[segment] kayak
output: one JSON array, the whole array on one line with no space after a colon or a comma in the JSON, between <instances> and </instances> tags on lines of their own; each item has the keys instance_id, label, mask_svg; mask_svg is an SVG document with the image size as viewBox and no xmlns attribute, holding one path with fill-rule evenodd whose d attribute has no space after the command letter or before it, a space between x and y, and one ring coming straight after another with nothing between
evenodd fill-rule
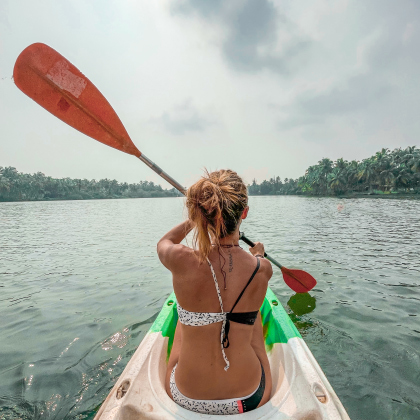
<instances>
[{"instance_id":1,"label":"kayak","mask_svg":"<svg viewBox=\"0 0 420 420\"><path fill-rule=\"evenodd\" d=\"M166 300L161 311L93 420L185 419L189 420L207 418L233 418L238 416L242 419L314 420L329 419L350 419L343 406L314 357L286 312L273 292L268 288L261 310L266 349L269 359L273 384L271 397L268 403L252 411L234 415L206 415L193 412L180 407L167 395L164 383L167 364L171 349L178 318L176 297L173 292Z\"/></svg>"}]
</instances>

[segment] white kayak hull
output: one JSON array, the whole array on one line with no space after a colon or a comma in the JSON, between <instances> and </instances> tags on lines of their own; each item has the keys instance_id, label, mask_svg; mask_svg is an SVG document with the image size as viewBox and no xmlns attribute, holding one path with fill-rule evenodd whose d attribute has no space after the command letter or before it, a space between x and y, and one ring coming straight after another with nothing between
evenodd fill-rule
<instances>
[{"instance_id":1,"label":"white kayak hull","mask_svg":"<svg viewBox=\"0 0 420 420\"><path fill-rule=\"evenodd\" d=\"M241 414L225 416L199 414L180 407L167 395L165 388L165 379L170 338L161 331L153 331L153 326L145 337L96 415L95 420L183 419L188 420L206 418L210 419L233 418L240 417L241 419L314 420L328 419L335 420L349 420L347 413L309 349L297 331L290 336L271 344L266 343L273 383L271 400L266 404L255 410ZM269 290L267 302L274 302L275 295ZM273 311L284 311L277 301ZM173 295L166 301L176 306ZM172 319L172 323L177 321Z\"/></svg>"}]
</instances>

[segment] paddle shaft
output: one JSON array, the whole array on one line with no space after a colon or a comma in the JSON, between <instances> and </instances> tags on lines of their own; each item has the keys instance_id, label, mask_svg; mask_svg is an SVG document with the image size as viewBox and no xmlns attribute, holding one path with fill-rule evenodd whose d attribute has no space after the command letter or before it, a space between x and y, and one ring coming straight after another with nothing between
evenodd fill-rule
<instances>
[{"instance_id":1,"label":"paddle shaft","mask_svg":"<svg viewBox=\"0 0 420 420\"><path fill-rule=\"evenodd\" d=\"M161 168L148 158L142 153L138 158L144 163L148 166L160 176L164 179L176 189L184 195L186 194L186 189L173 178L161 169Z\"/></svg>"},{"instance_id":2,"label":"paddle shaft","mask_svg":"<svg viewBox=\"0 0 420 420\"><path fill-rule=\"evenodd\" d=\"M255 243L253 242L245 236L243 232L240 232L240 236L239 238L251 247L255 247ZM268 259L268 260L279 268L281 269L283 266L273 258L270 256L265 252L264 253L264 257Z\"/></svg>"}]
</instances>

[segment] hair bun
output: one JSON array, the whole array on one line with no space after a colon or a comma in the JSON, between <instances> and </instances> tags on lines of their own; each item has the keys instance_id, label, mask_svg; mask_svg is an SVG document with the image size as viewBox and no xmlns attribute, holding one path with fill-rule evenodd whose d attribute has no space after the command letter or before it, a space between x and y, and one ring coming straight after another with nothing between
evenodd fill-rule
<instances>
[{"instance_id":1,"label":"hair bun","mask_svg":"<svg viewBox=\"0 0 420 420\"><path fill-rule=\"evenodd\" d=\"M196 227L194 238L194 242L198 247L200 255L200 259L205 260L211 249L211 238L216 244L222 238L234 232L239 221L243 211L247 205L247 188L237 173L231 170L222 170L209 173L206 169L206 174L196 183L187 190L187 206L189 218L193 221Z\"/></svg>"}]
</instances>

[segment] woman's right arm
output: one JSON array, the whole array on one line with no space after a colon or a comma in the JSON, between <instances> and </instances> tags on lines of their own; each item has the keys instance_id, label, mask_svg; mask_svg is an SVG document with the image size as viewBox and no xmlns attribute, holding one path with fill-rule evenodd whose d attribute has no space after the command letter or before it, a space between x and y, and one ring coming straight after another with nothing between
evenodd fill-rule
<instances>
[{"instance_id":1,"label":"woman's right arm","mask_svg":"<svg viewBox=\"0 0 420 420\"><path fill-rule=\"evenodd\" d=\"M259 242L256 242L254 246L249 248L250 253L254 256L259 257L260 257L261 271L262 269L265 273L267 277L267 281L269 281L272 276L273 272L271 263L265 258L264 257L265 251L263 243Z\"/></svg>"},{"instance_id":2,"label":"woman's right arm","mask_svg":"<svg viewBox=\"0 0 420 420\"><path fill-rule=\"evenodd\" d=\"M193 225L189 219L173 228L160 239L157 245L157 250L159 258L163 265L171 271L174 272L183 261L182 255L191 253L191 249L180 244L182 241L192 229Z\"/></svg>"}]
</instances>

